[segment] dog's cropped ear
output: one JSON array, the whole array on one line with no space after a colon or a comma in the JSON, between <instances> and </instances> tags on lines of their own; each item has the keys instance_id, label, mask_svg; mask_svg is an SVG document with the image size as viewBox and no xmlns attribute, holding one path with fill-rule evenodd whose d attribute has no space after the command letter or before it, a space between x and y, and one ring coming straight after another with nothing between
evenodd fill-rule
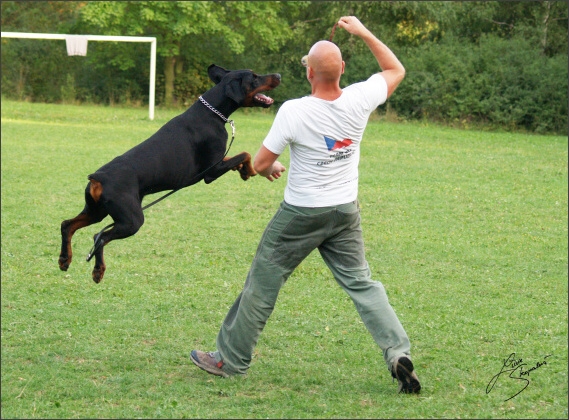
<instances>
[{"instance_id":1,"label":"dog's cropped ear","mask_svg":"<svg viewBox=\"0 0 569 420\"><path fill-rule=\"evenodd\" d=\"M241 80L233 80L225 86L225 95L229 98L236 102L237 104L241 104L245 97L242 91L241 84Z\"/></svg>"},{"instance_id":2,"label":"dog's cropped ear","mask_svg":"<svg viewBox=\"0 0 569 420\"><path fill-rule=\"evenodd\" d=\"M221 80L229 71L221 67L214 64L211 64L208 68L208 74L211 80L216 84L218 84Z\"/></svg>"}]
</instances>

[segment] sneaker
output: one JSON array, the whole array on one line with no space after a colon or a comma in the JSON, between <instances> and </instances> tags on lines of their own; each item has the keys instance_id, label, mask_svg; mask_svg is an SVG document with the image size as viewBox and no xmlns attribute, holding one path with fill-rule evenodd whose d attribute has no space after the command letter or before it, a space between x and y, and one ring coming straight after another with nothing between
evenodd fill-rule
<instances>
[{"instance_id":1,"label":"sneaker","mask_svg":"<svg viewBox=\"0 0 569 420\"><path fill-rule=\"evenodd\" d=\"M190 356L193 363L203 370L211 374L223 377L228 377L230 376L221 369L223 365L223 361L217 362L215 359L213 352L204 352L197 350L192 350Z\"/></svg>"},{"instance_id":2,"label":"sneaker","mask_svg":"<svg viewBox=\"0 0 569 420\"><path fill-rule=\"evenodd\" d=\"M399 386L399 392L408 393L420 393L421 387L418 377L414 371L414 365L408 357L403 356L396 359L393 364L391 373L392 373L393 378L397 379Z\"/></svg>"}]
</instances>

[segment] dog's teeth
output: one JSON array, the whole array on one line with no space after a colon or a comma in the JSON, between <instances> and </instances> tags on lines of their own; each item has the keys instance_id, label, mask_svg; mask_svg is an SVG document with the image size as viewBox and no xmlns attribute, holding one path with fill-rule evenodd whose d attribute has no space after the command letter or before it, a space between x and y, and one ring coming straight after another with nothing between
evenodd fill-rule
<instances>
[{"instance_id":1,"label":"dog's teeth","mask_svg":"<svg viewBox=\"0 0 569 420\"><path fill-rule=\"evenodd\" d=\"M256 94L255 97L256 100L269 104L273 103L274 102L272 98L265 96L267 95L260 94Z\"/></svg>"}]
</instances>

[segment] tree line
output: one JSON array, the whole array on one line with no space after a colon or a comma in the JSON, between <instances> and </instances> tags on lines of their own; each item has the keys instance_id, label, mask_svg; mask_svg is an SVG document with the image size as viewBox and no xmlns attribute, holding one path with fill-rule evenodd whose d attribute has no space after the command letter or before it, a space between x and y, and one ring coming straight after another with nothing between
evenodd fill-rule
<instances>
[{"instance_id":1,"label":"tree line","mask_svg":"<svg viewBox=\"0 0 569 420\"><path fill-rule=\"evenodd\" d=\"M310 92L300 60L316 40L329 38L334 24L341 15L355 15L397 54L407 71L406 78L385 106L377 111L412 120L428 120L461 125L483 124L504 129L523 130L541 133L567 133L568 50L568 5L566 1L405 2L299 1L291 2L233 1L165 2L143 1L117 2L16 2L2 1L1 6L1 31L75 34L156 36L158 48L156 98L159 106L187 106L211 86L206 70L211 62L230 69L250 68L259 73L280 72L284 81L272 94L278 105L287 99L306 95ZM11 99L52 102L144 105L149 99L149 44L89 42L87 57L67 56L64 41L15 39L2 38L2 96ZM363 80L378 71L377 64L362 41L338 29L332 38L342 51L347 66L342 85Z\"/></svg>"}]
</instances>

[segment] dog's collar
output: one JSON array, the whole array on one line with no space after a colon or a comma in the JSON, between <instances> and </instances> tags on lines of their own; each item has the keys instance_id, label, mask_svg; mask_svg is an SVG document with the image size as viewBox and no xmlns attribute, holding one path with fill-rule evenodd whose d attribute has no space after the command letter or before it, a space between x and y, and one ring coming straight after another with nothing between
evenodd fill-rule
<instances>
[{"instance_id":1,"label":"dog's collar","mask_svg":"<svg viewBox=\"0 0 569 420\"><path fill-rule=\"evenodd\" d=\"M228 118L227 118L220 112L212 106L201 96L199 96L199 99L202 103L203 104L213 112L219 116L225 123L229 122Z\"/></svg>"},{"instance_id":2,"label":"dog's collar","mask_svg":"<svg viewBox=\"0 0 569 420\"><path fill-rule=\"evenodd\" d=\"M231 141L232 143L235 136L235 127L234 122L233 120L229 120L220 112L212 106L211 106L200 94L199 99L203 105L210 109L213 112L219 116L225 123L229 123L232 129L232 139Z\"/></svg>"}]
</instances>

